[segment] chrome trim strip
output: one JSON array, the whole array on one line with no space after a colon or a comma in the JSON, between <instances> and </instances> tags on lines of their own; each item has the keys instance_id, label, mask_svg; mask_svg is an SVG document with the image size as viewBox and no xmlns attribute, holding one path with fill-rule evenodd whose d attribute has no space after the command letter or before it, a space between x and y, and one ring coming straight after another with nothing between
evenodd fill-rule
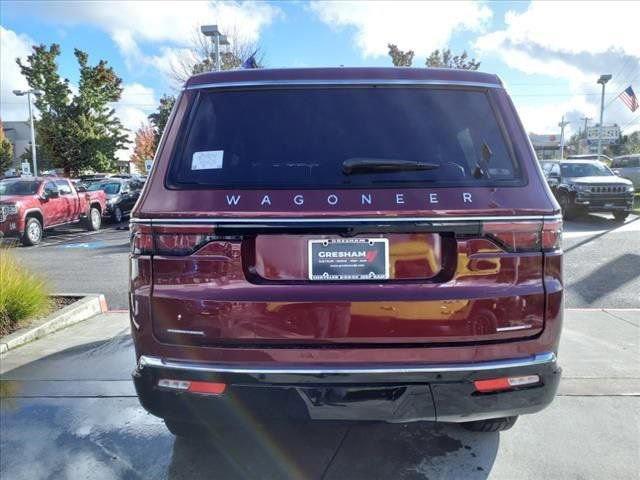
<instances>
[{"instance_id":1,"label":"chrome trim strip","mask_svg":"<svg viewBox=\"0 0 640 480\"><path fill-rule=\"evenodd\" d=\"M519 330L528 329L532 327L529 323L525 325L521 325L505 327L496 328L497 333L498 332L503 332Z\"/></svg>"},{"instance_id":2,"label":"chrome trim strip","mask_svg":"<svg viewBox=\"0 0 640 480\"><path fill-rule=\"evenodd\" d=\"M303 218L297 217L275 218L271 217L267 218L220 217L206 218L157 218L151 219L131 218L129 222L150 225L158 225L187 224L191 225L232 224L261 224L284 223L317 223L370 222L381 223L414 222L434 222L438 224L447 224L461 222L486 221L524 221L557 220L561 219L561 215L535 215L525 216L492 216L440 217L351 217Z\"/></svg>"},{"instance_id":3,"label":"chrome trim strip","mask_svg":"<svg viewBox=\"0 0 640 480\"><path fill-rule=\"evenodd\" d=\"M453 80L449 81L430 79L419 80L409 79L319 79L315 80L309 79L300 79L296 80L265 80L211 83L201 84L195 84L184 88L184 90L192 90L216 88L251 87L278 86L326 86L338 85L342 86L359 85L431 85L454 86L463 86L487 88L494 88L503 89L502 85L495 83L478 82L468 81L457 81Z\"/></svg>"},{"instance_id":4,"label":"chrome trim strip","mask_svg":"<svg viewBox=\"0 0 640 480\"><path fill-rule=\"evenodd\" d=\"M377 374L410 373L467 372L532 366L556 362L556 355L552 351L523 358L473 363L447 364L414 365L386 367L317 367L313 368L305 367L254 367L232 366L221 364L210 364L167 360L151 356L141 356L139 362L139 368L150 367L189 371L220 373L261 374L305 374L312 375L335 374Z\"/></svg>"},{"instance_id":5,"label":"chrome trim strip","mask_svg":"<svg viewBox=\"0 0 640 480\"><path fill-rule=\"evenodd\" d=\"M179 334L194 335L203 336L206 334L202 331L185 330L177 329L167 329L165 330L169 333Z\"/></svg>"}]
</instances>

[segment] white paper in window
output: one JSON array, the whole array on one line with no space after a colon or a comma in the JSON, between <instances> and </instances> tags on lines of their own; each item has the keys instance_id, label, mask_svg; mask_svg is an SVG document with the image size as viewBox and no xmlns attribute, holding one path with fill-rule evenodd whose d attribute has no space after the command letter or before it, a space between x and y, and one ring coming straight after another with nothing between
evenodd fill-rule
<instances>
[{"instance_id":1,"label":"white paper in window","mask_svg":"<svg viewBox=\"0 0 640 480\"><path fill-rule=\"evenodd\" d=\"M223 160L224 150L217 150L215 151L205 151L193 152L191 168L193 170L221 169L223 166Z\"/></svg>"}]
</instances>

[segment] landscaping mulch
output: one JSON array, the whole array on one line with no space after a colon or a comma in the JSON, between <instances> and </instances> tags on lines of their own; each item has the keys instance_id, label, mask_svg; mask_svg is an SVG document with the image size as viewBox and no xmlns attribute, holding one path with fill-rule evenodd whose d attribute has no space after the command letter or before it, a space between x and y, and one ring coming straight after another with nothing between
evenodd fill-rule
<instances>
[{"instance_id":1,"label":"landscaping mulch","mask_svg":"<svg viewBox=\"0 0 640 480\"><path fill-rule=\"evenodd\" d=\"M28 327L31 323L45 318L57 311L77 301L83 297L71 296L52 296L50 299L50 307L47 312L42 315L26 319L13 325L13 328L5 329L0 328L0 337L10 334L22 328Z\"/></svg>"}]
</instances>

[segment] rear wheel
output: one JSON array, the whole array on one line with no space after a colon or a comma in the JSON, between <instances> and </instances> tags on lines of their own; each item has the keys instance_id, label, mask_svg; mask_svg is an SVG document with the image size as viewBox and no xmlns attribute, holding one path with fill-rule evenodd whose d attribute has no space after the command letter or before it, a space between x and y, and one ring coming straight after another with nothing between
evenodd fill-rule
<instances>
[{"instance_id":1,"label":"rear wheel","mask_svg":"<svg viewBox=\"0 0 640 480\"><path fill-rule=\"evenodd\" d=\"M184 438L201 438L205 436L206 432L205 428L201 425L172 419L165 418L164 422L167 428L174 436Z\"/></svg>"},{"instance_id":2,"label":"rear wheel","mask_svg":"<svg viewBox=\"0 0 640 480\"><path fill-rule=\"evenodd\" d=\"M475 421L471 422L466 422L461 425L468 430L478 432L495 432L509 430L516 422L519 416L510 416L512 417L507 417Z\"/></svg>"},{"instance_id":3,"label":"rear wheel","mask_svg":"<svg viewBox=\"0 0 640 480\"><path fill-rule=\"evenodd\" d=\"M22 244L26 246L33 246L38 244L41 242L43 234L42 224L38 219L34 217L27 218L27 220L23 234L21 238Z\"/></svg>"},{"instance_id":4,"label":"rear wheel","mask_svg":"<svg viewBox=\"0 0 640 480\"><path fill-rule=\"evenodd\" d=\"M101 225L101 214L99 209L95 207L91 207L89 214L86 220L86 228L90 231L96 231L100 229Z\"/></svg>"},{"instance_id":5,"label":"rear wheel","mask_svg":"<svg viewBox=\"0 0 640 480\"><path fill-rule=\"evenodd\" d=\"M628 216L629 214L629 212L613 212L613 215L616 222L624 222Z\"/></svg>"},{"instance_id":6,"label":"rear wheel","mask_svg":"<svg viewBox=\"0 0 640 480\"><path fill-rule=\"evenodd\" d=\"M116 206L112 214L112 221L115 223L121 223L123 219L123 213L120 207Z\"/></svg>"}]
</instances>

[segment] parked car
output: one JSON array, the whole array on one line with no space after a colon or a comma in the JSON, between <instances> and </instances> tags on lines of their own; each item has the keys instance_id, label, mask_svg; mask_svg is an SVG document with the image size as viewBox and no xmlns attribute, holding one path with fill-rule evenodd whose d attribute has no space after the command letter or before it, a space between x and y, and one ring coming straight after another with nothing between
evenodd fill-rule
<instances>
[{"instance_id":1,"label":"parked car","mask_svg":"<svg viewBox=\"0 0 640 480\"><path fill-rule=\"evenodd\" d=\"M137 180L133 179L126 179L111 177L102 181L91 183L86 187L88 191L95 191L102 190L106 195L106 207L104 214L110 218L113 222L118 223L122 222L125 216L129 215L139 196L143 184Z\"/></svg>"},{"instance_id":2,"label":"parked car","mask_svg":"<svg viewBox=\"0 0 640 480\"><path fill-rule=\"evenodd\" d=\"M63 178L45 177L8 179L0 181L0 236L8 236L18 237L25 246L40 244L44 230L63 225L83 221L89 231L99 230L101 226L101 216L106 207L104 192L78 192L70 180Z\"/></svg>"},{"instance_id":3,"label":"parked car","mask_svg":"<svg viewBox=\"0 0 640 480\"><path fill-rule=\"evenodd\" d=\"M590 160L599 161L609 166L612 164L612 158L604 154L574 154L567 157L568 160Z\"/></svg>"},{"instance_id":4,"label":"parked car","mask_svg":"<svg viewBox=\"0 0 640 480\"><path fill-rule=\"evenodd\" d=\"M593 212L599 212L612 213L616 221L623 222L627 217L633 208L634 187L631 181L617 176L604 163L594 160L565 160L540 162L551 189L562 207L564 218L570 219L584 213Z\"/></svg>"},{"instance_id":5,"label":"parked car","mask_svg":"<svg viewBox=\"0 0 640 480\"><path fill-rule=\"evenodd\" d=\"M501 81L495 75L463 70L377 68L249 70L203 74L190 78L178 100L149 178L131 217L130 312L137 363L133 378L141 404L178 436L195 435L238 417L284 416L309 419L460 422L469 429L487 432L511 428L519 415L537 412L552 402L561 375L556 357L562 321L563 294L560 207L547 186L527 136Z\"/></svg>"},{"instance_id":6,"label":"parked car","mask_svg":"<svg viewBox=\"0 0 640 480\"><path fill-rule=\"evenodd\" d=\"M624 178L631 180L636 190L640 190L640 154L633 154L615 157L612 162L611 167L616 174Z\"/></svg>"}]
</instances>

